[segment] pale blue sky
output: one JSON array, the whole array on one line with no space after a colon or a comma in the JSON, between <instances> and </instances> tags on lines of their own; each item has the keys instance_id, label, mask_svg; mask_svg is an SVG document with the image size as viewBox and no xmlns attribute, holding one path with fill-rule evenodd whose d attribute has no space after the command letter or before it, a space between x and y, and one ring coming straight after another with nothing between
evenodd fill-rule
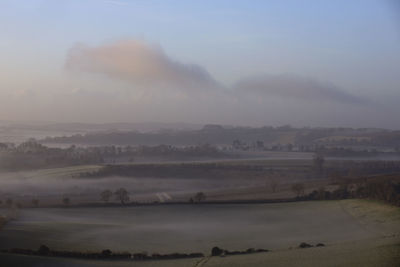
<instances>
[{"instance_id":1,"label":"pale blue sky","mask_svg":"<svg viewBox=\"0 0 400 267\"><path fill-rule=\"evenodd\" d=\"M4 96L13 95L16 106L24 103L15 92L38 94L42 92L62 91L65 87L77 85L78 81L70 82L71 76L64 68L67 53L77 42L96 47L121 40L142 40L150 44L159 45L172 60L184 63L193 63L201 66L226 88L243 78L256 75L277 75L287 73L307 77L330 83L352 94L370 98L379 102L392 101L394 97L400 97L400 10L394 1L350 0L321 1L315 0L258 1L241 0L162 1L140 0L25 0L1 0L0 5L0 72L0 92ZM40 113L34 104L30 103L31 108L17 114L16 119L41 119ZM12 108L2 108L0 119L5 118ZM64 120L79 120L72 115ZM143 117L136 120L148 120L154 117ZM56 120L56 117L45 116L42 118ZM107 120L119 120L117 115ZM91 115L84 120L91 120Z\"/></svg>"}]
</instances>

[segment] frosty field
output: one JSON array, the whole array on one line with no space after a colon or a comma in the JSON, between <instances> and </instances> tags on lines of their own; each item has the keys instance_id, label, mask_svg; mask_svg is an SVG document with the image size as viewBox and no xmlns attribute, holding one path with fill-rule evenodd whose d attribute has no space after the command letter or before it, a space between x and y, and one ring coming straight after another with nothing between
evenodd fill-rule
<instances>
[{"instance_id":1,"label":"frosty field","mask_svg":"<svg viewBox=\"0 0 400 267\"><path fill-rule=\"evenodd\" d=\"M19 219L8 223L0 233L0 248L22 247L35 249L43 243L54 249L73 250L95 250L110 249L116 251L146 251L150 253L194 252L199 251L208 253L213 246L219 246L231 250L243 250L251 247L273 249L295 247L301 242L316 243L320 242L329 244L346 241L365 239L376 235L359 226L359 222L343 210L339 202L333 202L302 202L286 204L226 205L185 205L151 206L111 208L65 208L31 209L22 210Z\"/></svg>"},{"instance_id":2,"label":"frosty field","mask_svg":"<svg viewBox=\"0 0 400 267\"><path fill-rule=\"evenodd\" d=\"M300 261L306 266L321 266L328 258L334 266L352 266L356 263L362 263L366 266L373 266L378 262L384 266L396 266L399 259L395 255L399 252L400 214L398 208L375 202L359 200L344 200L340 201L320 201L274 204L231 204L213 205L207 204L150 206L111 208L66 208L28 209L22 210L19 219L9 222L0 232L0 248L9 248L18 247L35 249L43 243L53 249L63 250L96 251L107 249L118 251L158 253L187 252L203 252L207 256L214 245L230 250L244 250L251 247L270 249L272 252L250 255L208 258L201 266L264 266L267 262L274 266L296 266ZM107 266L107 262L82 260L46 258L30 256L0 254L0 258L9 263L37 262L47 266ZM145 262L115 262L114 266L197 266L198 259L155 261ZM296 248L303 241L311 244L324 243L326 247L303 249Z\"/></svg>"}]
</instances>

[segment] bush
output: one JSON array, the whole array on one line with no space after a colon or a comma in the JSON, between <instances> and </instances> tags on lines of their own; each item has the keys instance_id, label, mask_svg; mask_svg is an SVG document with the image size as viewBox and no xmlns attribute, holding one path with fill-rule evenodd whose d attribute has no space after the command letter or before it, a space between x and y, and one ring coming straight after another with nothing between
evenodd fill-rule
<instances>
[{"instance_id":1,"label":"bush","mask_svg":"<svg viewBox=\"0 0 400 267\"><path fill-rule=\"evenodd\" d=\"M107 249L105 251L104 249L101 253L101 254L103 257L107 257L111 256L112 253L111 250Z\"/></svg>"},{"instance_id":2,"label":"bush","mask_svg":"<svg viewBox=\"0 0 400 267\"><path fill-rule=\"evenodd\" d=\"M213 247L211 253L212 256L218 256L222 255L223 251L221 248L217 247Z\"/></svg>"},{"instance_id":3,"label":"bush","mask_svg":"<svg viewBox=\"0 0 400 267\"><path fill-rule=\"evenodd\" d=\"M38 250L38 254L43 255L48 255L50 252L50 248L44 245L41 245Z\"/></svg>"},{"instance_id":4,"label":"bush","mask_svg":"<svg viewBox=\"0 0 400 267\"><path fill-rule=\"evenodd\" d=\"M252 254L250 253L255 253L255 249L254 248L250 248L246 250L246 253Z\"/></svg>"},{"instance_id":5,"label":"bush","mask_svg":"<svg viewBox=\"0 0 400 267\"><path fill-rule=\"evenodd\" d=\"M314 247L312 245L308 244L309 243L302 242L299 246L299 248L307 248Z\"/></svg>"}]
</instances>

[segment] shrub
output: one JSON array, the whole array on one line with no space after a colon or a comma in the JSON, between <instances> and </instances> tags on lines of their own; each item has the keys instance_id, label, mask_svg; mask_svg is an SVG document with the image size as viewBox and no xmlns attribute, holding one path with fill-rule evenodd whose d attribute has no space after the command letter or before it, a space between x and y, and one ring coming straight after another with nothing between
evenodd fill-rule
<instances>
[{"instance_id":1,"label":"shrub","mask_svg":"<svg viewBox=\"0 0 400 267\"><path fill-rule=\"evenodd\" d=\"M309 243L302 242L299 246L299 248L307 248L314 247L312 245L308 244Z\"/></svg>"},{"instance_id":2,"label":"shrub","mask_svg":"<svg viewBox=\"0 0 400 267\"><path fill-rule=\"evenodd\" d=\"M212 256L218 256L222 255L223 251L221 248L217 247L213 247L211 253Z\"/></svg>"},{"instance_id":3,"label":"shrub","mask_svg":"<svg viewBox=\"0 0 400 267\"><path fill-rule=\"evenodd\" d=\"M48 255L50 252L50 248L44 245L41 245L38 250L38 254L43 255Z\"/></svg>"},{"instance_id":4,"label":"shrub","mask_svg":"<svg viewBox=\"0 0 400 267\"><path fill-rule=\"evenodd\" d=\"M107 257L111 256L112 252L111 250L107 249L105 251L104 249L101 253L101 254L103 257Z\"/></svg>"},{"instance_id":5,"label":"shrub","mask_svg":"<svg viewBox=\"0 0 400 267\"><path fill-rule=\"evenodd\" d=\"M255 253L255 249L254 248L250 248L246 250L247 251L245 252L250 254L251 253Z\"/></svg>"}]
</instances>

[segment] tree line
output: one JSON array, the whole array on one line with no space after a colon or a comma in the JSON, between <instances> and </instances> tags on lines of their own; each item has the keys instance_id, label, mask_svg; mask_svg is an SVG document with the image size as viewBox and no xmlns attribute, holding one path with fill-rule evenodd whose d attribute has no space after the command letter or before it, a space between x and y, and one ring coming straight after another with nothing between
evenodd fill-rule
<instances>
[{"instance_id":1,"label":"tree line","mask_svg":"<svg viewBox=\"0 0 400 267\"><path fill-rule=\"evenodd\" d=\"M292 186L292 190L296 195L296 200L333 200L353 198L377 200L385 202L392 205L400 206L400 175L396 175L392 176L382 176L363 178L343 178L336 181L337 189L329 191L322 187L317 190L313 190L310 194L305 194L305 188L303 183L297 183Z\"/></svg>"},{"instance_id":2,"label":"tree line","mask_svg":"<svg viewBox=\"0 0 400 267\"><path fill-rule=\"evenodd\" d=\"M11 170L31 169L40 168L59 167L76 165L93 164L113 163L117 161L122 162L133 162L137 158L149 158L178 160L183 159L212 158L216 158L225 157L226 155L215 147L207 144L181 147L177 147L165 145L149 146L139 146L135 147L129 146L107 146L85 147L78 147L74 145L67 148L58 148L48 147L38 142L34 139L31 139L18 145L10 143L0 143L0 169Z\"/></svg>"}]
</instances>

